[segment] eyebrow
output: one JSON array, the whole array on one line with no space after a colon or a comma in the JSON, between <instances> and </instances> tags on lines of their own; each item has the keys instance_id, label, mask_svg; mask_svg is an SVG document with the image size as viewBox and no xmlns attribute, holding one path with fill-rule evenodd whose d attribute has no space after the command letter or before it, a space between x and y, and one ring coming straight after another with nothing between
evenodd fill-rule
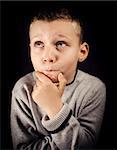
<instances>
[{"instance_id":1,"label":"eyebrow","mask_svg":"<svg viewBox=\"0 0 117 150\"><path fill-rule=\"evenodd\" d=\"M58 37L67 38L68 40L72 40L70 38L62 34L56 34L54 35ZM33 38L37 38L43 35L39 34L38 34L34 36L29 40L35 39Z\"/></svg>"},{"instance_id":2,"label":"eyebrow","mask_svg":"<svg viewBox=\"0 0 117 150\"><path fill-rule=\"evenodd\" d=\"M29 40L32 40L33 38L37 38L43 35L39 34L38 34L34 36Z\"/></svg>"},{"instance_id":3,"label":"eyebrow","mask_svg":"<svg viewBox=\"0 0 117 150\"><path fill-rule=\"evenodd\" d=\"M70 38L62 34L57 34L58 37L67 38L68 40L72 40Z\"/></svg>"}]
</instances>

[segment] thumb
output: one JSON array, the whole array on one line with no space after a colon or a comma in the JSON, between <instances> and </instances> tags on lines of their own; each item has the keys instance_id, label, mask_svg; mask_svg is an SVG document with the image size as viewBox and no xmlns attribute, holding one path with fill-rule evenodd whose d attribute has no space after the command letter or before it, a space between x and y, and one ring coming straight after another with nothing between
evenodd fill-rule
<instances>
[{"instance_id":1,"label":"thumb","mask_svg":"<svg viewBox=\"0 0 117 150\"><path fill-rule=\"evenodd\" d=\"M67 81L61 72L58 76L59 83L59 87L58 87L61 97L63 93L64 92L64 88L67 82Z\"/></svg>"}]
</instances>

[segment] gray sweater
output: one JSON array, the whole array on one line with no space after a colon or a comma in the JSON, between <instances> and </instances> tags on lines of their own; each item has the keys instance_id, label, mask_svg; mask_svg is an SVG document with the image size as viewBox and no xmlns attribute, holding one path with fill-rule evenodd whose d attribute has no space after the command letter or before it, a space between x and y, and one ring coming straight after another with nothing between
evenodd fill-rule
<instances>
[{"instance_id":1,"label":"gray sweater","mask_svg":"<svg viewBox=\"0 0 117 150\"><path fill-rule=\"evenodd\" d=\"M103 117L105 105L106 93L106 89L104 83L99 79L80 70L78 70L75 78L73 83L65 87L64 92L62 96L63 106L61 110L51 119L49 119L45 112L32 100L31 94L33 87L35 83L35 79L34 72L28 74L23 77L16 83L12 92L11 115L11 127L13 143L14 149L38 150L77 150L81 148L85 149L91 147L96 143L99 133Z\"/></svg>"}]
</instances>

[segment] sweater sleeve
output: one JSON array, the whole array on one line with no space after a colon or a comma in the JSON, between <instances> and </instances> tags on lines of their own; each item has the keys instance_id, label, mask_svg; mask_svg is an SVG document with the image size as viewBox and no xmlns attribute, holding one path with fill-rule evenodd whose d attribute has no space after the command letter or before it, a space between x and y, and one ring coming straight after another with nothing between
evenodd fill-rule
<instances>
[{"instance_id":1,"label":"sweater sleeve","mask_svg":"<svg viewBox=\"0 0 117 150\"><path fill-rule=\"evenodd\" d=\"M26 99L25 95L22 99L22 95L21 98L19 94L19 96L13 91L12 95L11 112L11 130L13 145L14 149L18 149L25 150L25 149L30 150L58 150L57 146L56 145L51 139L51 138L50 134L45 133L44 135L43 132L39 132L35 124L30 108L28 104L28 102L24 102L23 99ZM42 130L41 128L40 131Z\"/></svg>"},{"instance_id":2,"label":"sweater sleeve","mask_svg":"<svg viewBox=\"0 0 117 150\"><path fill-rule=\"evenodd\" d=\"M106 89L104 84L103 83L98 86L98 87L90 89L88 95L90 96L84 96L84 102L86 99L86 102L83 106L80 112L81 113L78 113L77 117L73 114L71 114L68 118L67 116L68 119L66 123L63 122L64 115L66 116L66 114L68 115L70 111L70 108L68 104L66 103L60 112L52 119L48 120L46 115L45 117L42 121L43 126L50 132L53 140L59 148L61 150L66 150L64 149L71 150L77 150L81 148L89 148L93 147L96 143L97 138L99 133L103 117L105 105L106 93ZM60 124L62 121L63 123L62 124L63 128L60 128Z\"/></svg>"}]
</instances>

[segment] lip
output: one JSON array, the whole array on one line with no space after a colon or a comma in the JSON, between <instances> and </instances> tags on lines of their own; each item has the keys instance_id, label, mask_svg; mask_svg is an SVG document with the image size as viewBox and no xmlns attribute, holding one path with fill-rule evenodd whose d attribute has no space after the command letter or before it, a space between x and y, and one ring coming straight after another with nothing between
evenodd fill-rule
<instances>
[{"instance_id":1,"label":"lip","mask_svg":"<svg viewBox=\"0 0 117 150\"><path fill-rule=\"evenodd\" d=\"M58 71L60 70L48 69L43 71L51 72L54 71Z\"/></svg>"},{"instance_id":2,"label":"lip","mask_svg":"<svg viewBox=\"0 0 117 150\"><path fill-rule=\"evenodd\" d=\"M47 74L50 73L48 74L55 73L60 73L60 71L58 70L44 70L43 73Z\"/></svg>"},{"instance_id":3,"label":"lip","mask_svg":"<svg viewBox=\"0 0 117 150\"><path fill-rule=\"evenodd\" d=\"M46 68L42 71L58 71L58 69L51 68L47 68L46 70Z\"/></svg>"}]
</instances>

